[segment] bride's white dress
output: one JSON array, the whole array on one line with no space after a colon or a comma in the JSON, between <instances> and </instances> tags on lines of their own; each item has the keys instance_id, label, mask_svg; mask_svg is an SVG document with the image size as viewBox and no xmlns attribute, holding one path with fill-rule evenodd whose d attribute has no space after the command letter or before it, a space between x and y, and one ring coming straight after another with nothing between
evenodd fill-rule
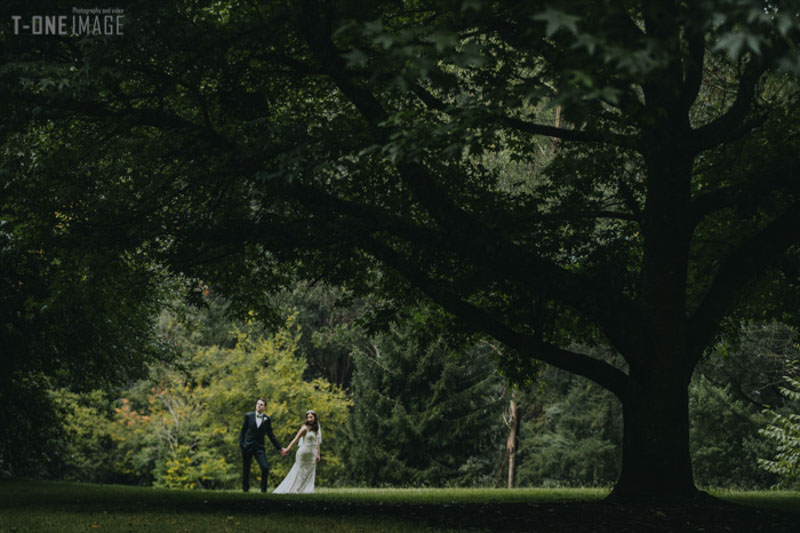
<instances>
[{"instance_id":1,"label":"bride's white dress","mask_svg":"<svg viewBox=\"0 0 800 533\"><path fill-rule=\"evenodd\" d=\"M319 435L315 432L309 430L299 439L294 465L284 479L273 492L279 494L309 494L314 492L316 465L317 447L320 440Z\"/></svg>"}]
</instances>

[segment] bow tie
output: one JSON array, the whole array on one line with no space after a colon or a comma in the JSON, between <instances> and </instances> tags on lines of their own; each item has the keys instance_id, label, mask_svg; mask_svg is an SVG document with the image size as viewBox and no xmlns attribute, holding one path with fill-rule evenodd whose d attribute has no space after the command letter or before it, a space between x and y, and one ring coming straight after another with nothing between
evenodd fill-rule
<instances>
[{"instance_id":1,"label":"bow tie","mask_svg":"<svg viewBox=\"0 0 800 533\"><path fill-rule=\"evenodd\" d=\"M264 418L265 416L266 415L259 414L255 415L258 417L256 418Z\"/></svg>"}]
</instances>

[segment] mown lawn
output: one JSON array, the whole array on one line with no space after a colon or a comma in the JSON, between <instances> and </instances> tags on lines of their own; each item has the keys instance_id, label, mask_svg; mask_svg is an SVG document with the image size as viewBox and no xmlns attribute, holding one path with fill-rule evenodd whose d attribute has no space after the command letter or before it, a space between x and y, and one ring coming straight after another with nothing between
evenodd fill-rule
<instances>
[{"instance_id":1,"label":"mown lawn","mask_svg":"<svg viewBox=\"0 0 800 533\"><path fill-rule=\"evenodd\" d=\"M173 491L149 488L22 480L0 481L0 532L48 531L197 532L363 532L527 531L565 532L596 531L796 531L800 516L800 492L714 492L724 500L677 507L666 505L633 508L603 502L607 489L322 489L312 496L282 496L232 491Z\"/></svg>"}]
</instances>

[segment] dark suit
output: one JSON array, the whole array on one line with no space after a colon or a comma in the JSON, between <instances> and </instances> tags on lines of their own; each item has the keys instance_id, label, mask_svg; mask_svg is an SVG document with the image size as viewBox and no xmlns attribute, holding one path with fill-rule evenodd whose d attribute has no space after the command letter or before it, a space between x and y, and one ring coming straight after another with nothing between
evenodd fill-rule
<instances>
[{"instance_id":1,"label":"dark suit","mask_svg":"<svg viewBox=\"0 0 800 533\"><path fill-rule=\"evenodd\" d=\"M266 492L269 473L269 464L266 457L265 448L265 434L279 452L282 448L273 433L270 418L265 414L259 427L256 418L256 412L249 412L244 417L243 425L240 433L239 444L242 451L243 464L242 487L244 491L249 491L249 482L250 466L254 456L261 470L261 491Z\"/></svg>"}]
</instances>

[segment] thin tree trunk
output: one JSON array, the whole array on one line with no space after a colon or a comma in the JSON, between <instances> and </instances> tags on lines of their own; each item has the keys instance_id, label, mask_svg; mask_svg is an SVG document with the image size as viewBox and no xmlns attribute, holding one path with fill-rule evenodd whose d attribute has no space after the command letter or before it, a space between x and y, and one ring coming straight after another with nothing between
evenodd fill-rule
<instances>
[{"instance_id":1,"label":"thin tree trunk","mask_svg":"<svg viewBox=\"0 0 800 533\"><path fill-rule=\"evenodd\" d=\"M555 111L555 116L554 125L557 129L562 127L562 106L557 104ZM551 151L554 152L558 149L559 139L555 137L551 137Z\"/></svg>"},{"instance_id":2,"label":"thin tree trunk","mask_svg":"<svg viewBox=\"0 0 800 533\"><path fill-rule=\"evenodd\" d=\"M517 403L512 392L512 398L509 407L509 419L508 421L509 433L507 441L508 467L508 488L513 488L515 483L516 459L519 423L519 413Z\"/></svg>"}]
</instances>

